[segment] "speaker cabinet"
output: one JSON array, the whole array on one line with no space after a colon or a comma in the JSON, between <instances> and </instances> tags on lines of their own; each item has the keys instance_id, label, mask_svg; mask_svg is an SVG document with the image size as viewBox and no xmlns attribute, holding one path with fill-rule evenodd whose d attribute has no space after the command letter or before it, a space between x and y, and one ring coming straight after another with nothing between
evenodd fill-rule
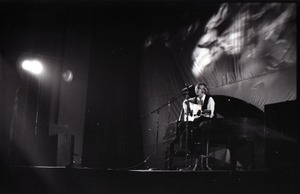
<instances>
[{"instance_id":1,"label":"speaker cabinet","mask_svg":"<svg viewBox=\"0 0 300 194\"><path fill-rule=\"evenodd\" d=\"M298 149L299 145L299 139L298 118L297 101L287 101L285 102L265 105L265 131L266 143L265 164L267 168L279 170L292 170L296 168L299 163L299 153L300 153Z\"/></svg>"}]
</instances>

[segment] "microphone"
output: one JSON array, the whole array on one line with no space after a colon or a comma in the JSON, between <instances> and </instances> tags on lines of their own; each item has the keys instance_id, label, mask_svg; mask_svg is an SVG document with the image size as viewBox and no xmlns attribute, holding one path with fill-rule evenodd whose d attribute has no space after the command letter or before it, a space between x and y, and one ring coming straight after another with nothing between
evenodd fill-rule
<instances>
[{"instance_id":1,"label":"microphone","mask_svg":"<svg viewBox=\"0 0 300 194\"><path fill-rule=\"evenodd\" d=\"M182 92L186 92L187 91L194 86L192 85L190 85L186 84L186 87L182 89Z\"/></svg>"}]
</instances>

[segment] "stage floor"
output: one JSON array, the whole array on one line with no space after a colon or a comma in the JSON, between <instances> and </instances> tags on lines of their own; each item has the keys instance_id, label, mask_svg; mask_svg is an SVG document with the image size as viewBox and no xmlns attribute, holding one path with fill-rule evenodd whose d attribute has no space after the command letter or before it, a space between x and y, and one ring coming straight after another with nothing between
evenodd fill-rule
<instances>
[{"instance_id":1,"label":"stage floor","mask_svg":"<svg viewBox=\"0 0 300 194\"><path fill-rule=\"evenodd\" d=\"M296 171L252 170L244 171L222 170L203 171L179 170L108 170L88 168L71 168L51 166L36 166L32 167L7 167L1 169L1 182L0 193L58 193L299 193L299 175Z\"/></svg>"}]
</instances>

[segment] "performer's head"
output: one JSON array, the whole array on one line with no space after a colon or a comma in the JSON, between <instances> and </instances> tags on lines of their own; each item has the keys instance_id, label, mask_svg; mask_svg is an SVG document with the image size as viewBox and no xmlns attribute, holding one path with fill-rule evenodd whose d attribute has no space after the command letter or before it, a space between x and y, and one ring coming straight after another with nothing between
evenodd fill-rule
<instances>
[{"instance_id":1,"label":"performer's head","mask_svg":"<svg viewBox=\"0 0 300 194\"><path fill-rule=\"evenodd\" d=\"M195 88L195 92L197 96L202 97L204 93L205 94L208 94L208 88L205 83L200 83L196 85Z\"/></svg>"}]
</instances>

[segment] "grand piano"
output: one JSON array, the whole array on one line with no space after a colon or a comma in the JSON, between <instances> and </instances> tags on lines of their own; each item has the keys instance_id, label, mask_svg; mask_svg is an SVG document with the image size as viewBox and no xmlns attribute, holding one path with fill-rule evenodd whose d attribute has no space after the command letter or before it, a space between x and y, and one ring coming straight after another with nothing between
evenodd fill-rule
<instances>
[{"instance_id":1,"label":"grand piano","mask_svg":"<svg viewBox=\"0 0 300 194\"><path fill-rule=\"evenodd\" d=\"M254 146L263 144L265 135L264 120L264 112L253 105L239 99L227 96L215 95L213 97L216 103L215 112L215 117L211 123L210 136L209 134L210 147L223 147L230 150L230 159L232 164L236 165L237 161L241 162L240 155L248 155L250 159L244 163L244 166L253 168L255 166L254 161ZM174 169L173 160L174 157L179 156L185 157L186 148L184 146L185 142L185 138L182 138L182 130L177 126L184 121L176 121L169 124L166 130L163 140L169 144L167 154L168 161L166 165L168 169Z\"/></svg>"}]
</instances>

